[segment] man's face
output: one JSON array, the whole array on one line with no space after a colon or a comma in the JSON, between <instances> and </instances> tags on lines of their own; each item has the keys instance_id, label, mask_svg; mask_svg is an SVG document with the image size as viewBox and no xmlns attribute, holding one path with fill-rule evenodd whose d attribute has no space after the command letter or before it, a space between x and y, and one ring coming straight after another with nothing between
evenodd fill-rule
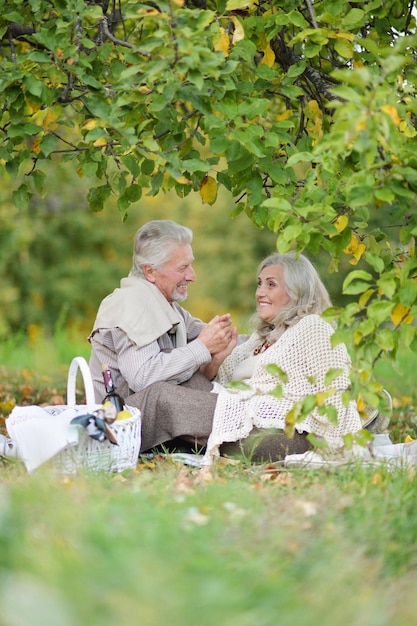
<instances>
[{"instance_id":1,"label":"man's face","mask_svg":"<svg viewBox=\"0 0 417 626\"><path fill-rule=\"evenodd\" d=\"M187 244L180 244L172 248L168 262L161 268L152 270L147 279L152 281L170 303L174 301L183 302L187 297L187 288L189 282L194 282L196 278L192 265L194 258L191 246Z\"/></svg>"}]
</instances>

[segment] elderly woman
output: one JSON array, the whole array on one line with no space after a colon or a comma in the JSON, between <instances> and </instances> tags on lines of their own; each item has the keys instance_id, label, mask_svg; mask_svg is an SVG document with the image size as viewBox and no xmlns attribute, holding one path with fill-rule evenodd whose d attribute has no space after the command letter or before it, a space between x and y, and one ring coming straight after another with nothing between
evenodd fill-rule
<instances>
[{"instance_id":1,"label":"elderly woman","mask_svg":"<svg viewBox=\"0 0 417 626\"><path fill-rule=\"evenodd\" d=\"M332 347L331 338L334 328L320 316L331 304L328 294L311 262L304 255L273 254L265 259L259 267L256 294L257 311L253 319L254 331L245 342L236 346L220 365L220 357L214 359L206 371L210 377L218 369L214 382L214 391L218 393L213 422L213 428L207 444L207 457L215 457L219 452L219 446L227 442L242 441L251 434L250 441L256 441L262 429L276 429L275 436L269 434L262 443L252 447L256 456L276 458L292 452L306 450L309 446L306 436L310 433L321 438L332 448L342 448L344 435L357 432L363 427L355 402L343 403L342 395L349 387L350 359L344 343ZM292 423L295 429L294 437L289 438L285 435L286 425ZM247 384L228 389L227 385L239 380ZM304 408L305 418L297 422L297 417ZM222 453L231 448L222 445Z\"/></svg>"}]
</instances>

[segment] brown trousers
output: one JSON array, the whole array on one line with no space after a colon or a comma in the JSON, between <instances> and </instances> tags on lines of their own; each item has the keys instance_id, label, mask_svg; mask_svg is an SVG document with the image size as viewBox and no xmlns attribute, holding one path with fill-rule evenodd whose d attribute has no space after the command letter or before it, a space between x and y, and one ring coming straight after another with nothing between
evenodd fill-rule
<instances>
[{"instance_id":1,"label":"brown trousers","mask_svg":"<svg viewBox=\"0 0 417 626\"><path fill-rule=\"evenodd\" d=\"M212 384L198 371L190 380L180 385L167 382L154 383L143 390L125 397L126 404L140 409L142 414L142 434L141 453L163 444L168 445L182 441L192 445L195 451L203 451L212 429L212 423L218 395L210 392ZM264 462L281 460L288 454L302 453L311 448L305 433L300 434L296 433L293 438L287 438L283 431L254 429L248 438L240 442L223 444L220 449L221 455L234 456L242 454L254 462ZM123 388L119 392L123 396Z\"/></svg>"}]
</instances>

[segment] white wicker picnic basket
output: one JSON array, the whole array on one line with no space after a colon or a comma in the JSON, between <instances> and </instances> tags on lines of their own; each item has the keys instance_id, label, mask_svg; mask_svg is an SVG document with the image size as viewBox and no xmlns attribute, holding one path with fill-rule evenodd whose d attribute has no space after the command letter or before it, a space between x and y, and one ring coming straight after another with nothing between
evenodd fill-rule
<instances>
[{"instance_id":1,"label":"white wicker picnic basket","mask_svg":"<svg viewBox=\"0 0 417 626\"><path fill-rule=\"evenodd\" d=\"M55 456L51 461L55 469L65 474L73 474L83 468L95 471L118 472L135 468L137 464L141 441L141 411L135 407L125 406L128 411L132 414L131 418L115 421L111 427L117 439L118 445L114 445L107 439L101 442L90 437L84 428L80 426L79 441L77 445L68 447ZM88 365L83 357L75 357L71 362L68 373L67 390L67 405L48 407L50 412L57 415L68 408L73 408L77 416L91 412L91 407L97 407L91 375ZM78 370L81 370L85 393L86 405L76 405L76 383Z\"/></svg>"}]
</instances>

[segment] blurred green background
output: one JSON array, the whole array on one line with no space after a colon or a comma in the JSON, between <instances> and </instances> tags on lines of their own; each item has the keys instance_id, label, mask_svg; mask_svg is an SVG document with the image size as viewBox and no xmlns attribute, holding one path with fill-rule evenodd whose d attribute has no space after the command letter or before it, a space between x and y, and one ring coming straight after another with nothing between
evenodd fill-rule
<instances>
[{"instance_id":1,"label":"blurred green background","mask_svg":"<svg viewBox=\"0 0 417 626\"><path fill-rule=\"evenodd\" d=\"M4 339L15 333L27 334L33 338L41 329L51 335L58 327L76 328L86 336L92 325L97 308L102 298L116 287L130 269L134 234L141 225L150 219L172 219L188 226L194 231L195 268L198 280L190 289L187 307L191 312L205 320L222 311L231 311L239 324L244 324L253 309L257 265L264 256L275 249L276 235L266 230L256 230L245 214L232 220L229 216L234 207L233 199L222 197L214 207L203 205L197 193L181 200L172 192L156 197L144 197L129 212L125 221L111 199L103 212L95 214L87 207L86 197L90 181L71 177L63 164L57 164L48 176L47 193L43 198L35 195L27 210L18 210L11 202L13 182L3 178L0 194L0 270L2 289L2 306L0 310L0 338Z\"/></svg>"}]
</instances>

